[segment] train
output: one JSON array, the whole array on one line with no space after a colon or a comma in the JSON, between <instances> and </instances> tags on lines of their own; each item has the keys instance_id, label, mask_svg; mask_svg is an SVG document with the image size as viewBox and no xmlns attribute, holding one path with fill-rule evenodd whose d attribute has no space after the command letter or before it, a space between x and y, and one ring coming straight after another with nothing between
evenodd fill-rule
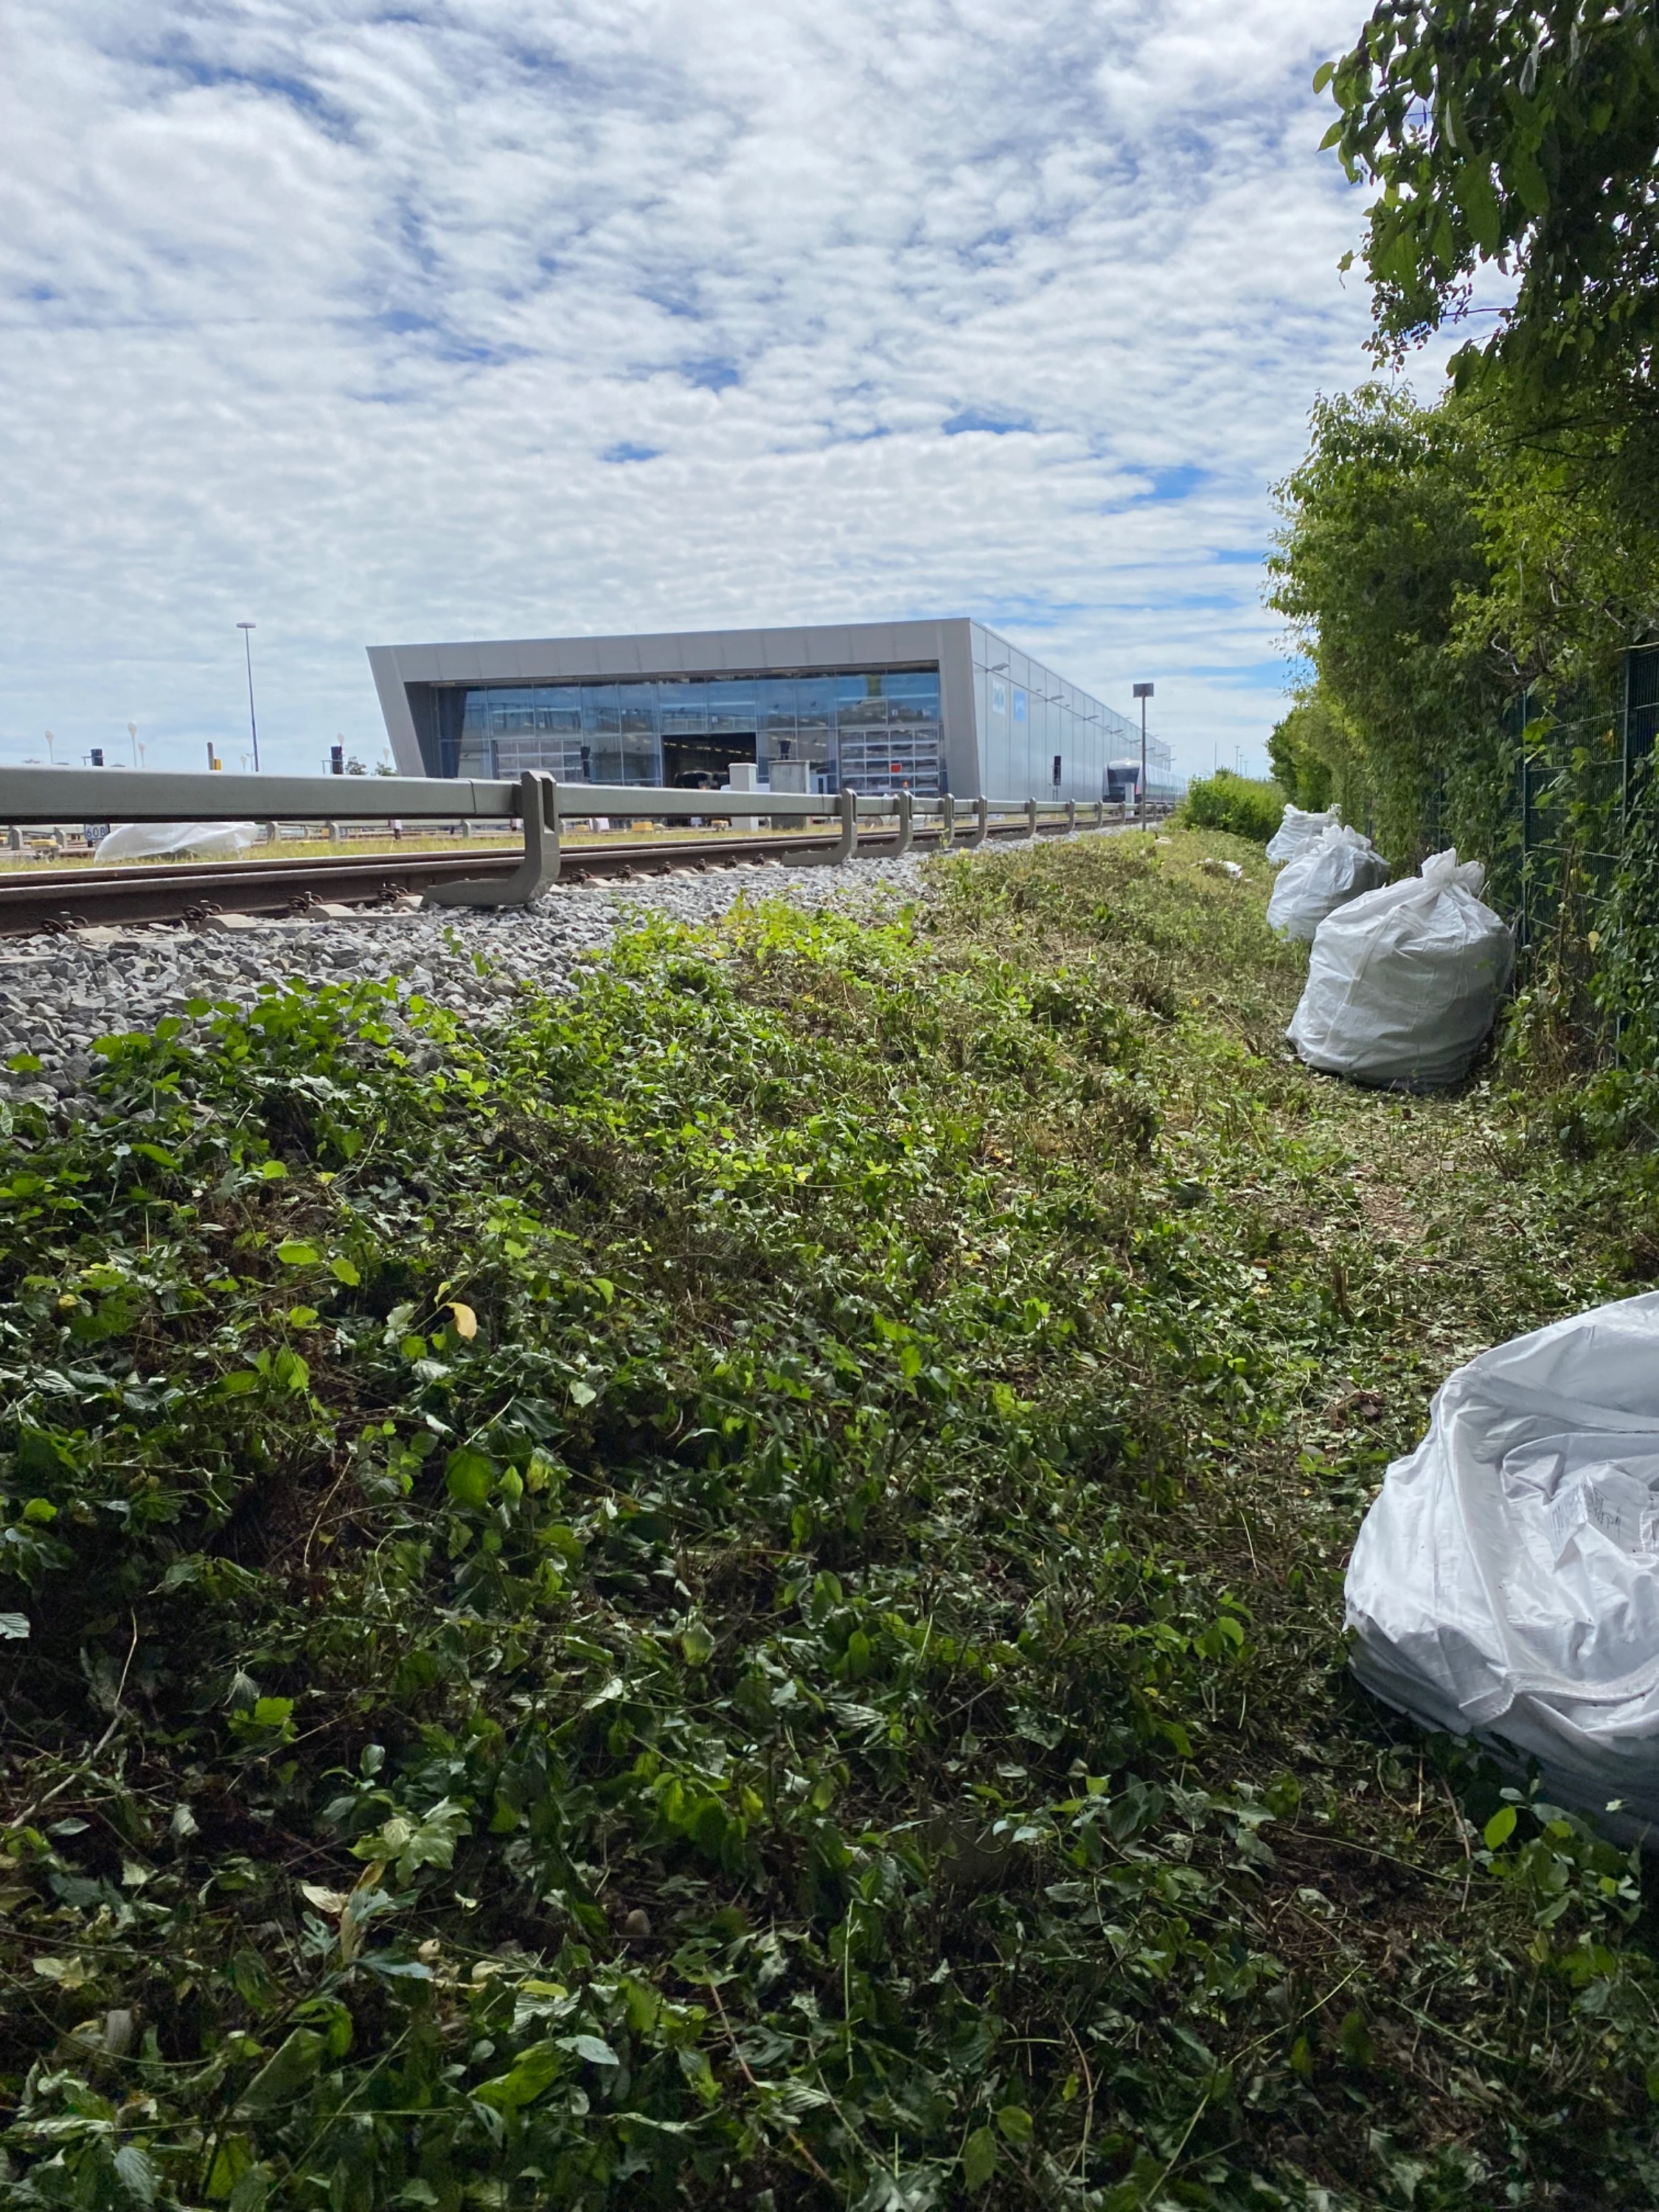
<instances>
[{"instance_id":1,"label":"train","mask_svg":"<svg viewBox=\"0 0 1659 2212\"><path fill-rule=\"evenodd\" d=\"M1103 797L1109 803L1119 803L1133 811L1140 804L1141 763L1138 757L1108 762ZM1149 808L1164 812L1174 806L1183 795L1183 787L1173 780L1168 770L1150 757L1146 765L1147 781L1146 796Z\"/></svg>"}]
</instances>

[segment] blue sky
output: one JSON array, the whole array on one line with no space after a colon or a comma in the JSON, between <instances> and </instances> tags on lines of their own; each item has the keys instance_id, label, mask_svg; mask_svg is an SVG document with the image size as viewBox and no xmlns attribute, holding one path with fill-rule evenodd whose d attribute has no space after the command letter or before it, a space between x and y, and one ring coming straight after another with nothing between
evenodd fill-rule
<instances>
[{"instance_id":1,"label":"blue sky","mask_svg":"<svg viewBox=\"0 0 1659 2212\"><path fill-rule=\"evenodd\" d=\"M1134 679L1157 680L1158 724L1189 770L1262 750L1279 705L1279 624L1259 601L1273 483L1300 454L1311 399L1365 374L1364 290L1335 267L1359 232L1360 203L1317 145L1331 112L1309 89L1314 66L1351 40L1364 9L1345 0L569 0L556 10L507 0L9 1L5 199L0 208L0 479L4 496L0 759L125 751L133 721L150 765L197 765L210 738L236 769L247 743L240 619L252 619L262 750L270 766L319 769L337 734L372 761L384 740L362 648L367 642L974 613L1127 712Z\"/></svg>"}]
</instances>

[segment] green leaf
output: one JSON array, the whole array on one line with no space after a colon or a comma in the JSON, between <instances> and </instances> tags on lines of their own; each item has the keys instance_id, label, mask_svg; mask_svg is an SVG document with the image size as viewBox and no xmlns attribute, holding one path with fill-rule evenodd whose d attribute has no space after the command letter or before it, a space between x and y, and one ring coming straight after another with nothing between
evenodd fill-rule
<instances>
[{"instance_id":1,"label":"green leaf","mask_svg":"<svg viewBox=\"0 0 1659 2212\"><path fill-rule=\"evenodd\" d=\"M266 2165L256 2164L249 2168L233 2189L228 2203L228 2212L264 2212L269 2191L271 2169Z\"/></svg>"},{"instance_id":2,"label":"green leaf","mask_svg":"<svg viewBox=\"0 0 1659 2212\"><path fill-rule=\"evenodd\" d=\"M680 1638L681 1650L688 1665L696 1668L705 1666L713 1656L716 1647L715 1638L705 1623L696 1621L690 1624L683 1632Z\"/></svg>"},{"instance_id":3,"label":"green leaf","mask_svg":"<svg viewBox=\"0 0 1659 2212\"><path fill-rule=\"evenodd\" d=\"M207 2185L207 2194L211 2200L221 2201L231 2197L239 2184L254 2164L253 2148L247 2136L238 2134L228 2137L220 2146L214 2158Z\"/></svg>"},{"instance_id":4,"label":"green leaf","mask_svg":"<svg viewBox=\"0 0 1659 2212\"><path fill-rule=\"evenodd\" d=\"M1503 173L1505 183L1521 200L1528 216L1536 218L1547 214L1552 201L1548 182L1531 149L1519 146L1510 149L1503 159Z\"/></svg>"},{"instance_id":5,"label":"green leaf","mask_svg":"<svg viewBox=\"0 0 1659 2212\"><path fill-rule=\"evenodd\" d=\"M1033 2132L1033 2121L1028 2110L1016 2105L1011 2105L1000 2109L996 2115L996 2124L1005 2138L1012 2144L1022 2144L1030 2141Z\"/></svg>"},{"instance_id":6,"label":"green leaf","mask_svg":"<svg viewBox=\"0 0 1659 2212\"><path fill-rule=\"evenodd\" d=\"M594 1403L597 1394L592 1386L583 1381L577 1380L569 1385L569 1395L573 1401L580 1408Z\"/></svg>"},{"instance_id":7,"label":"green leaf","mask_svg":"<svg viewBox=\"0 0 1659 2212\"><path fill-rule=\"evenodd\" d=\"M0 1640L23 1640L29 1637L31 1631L29 1620L26 1615L14 1612L0 1612Z\"/></svg>"},{"instance_id":8,"label":"green leaf","mask_svg":"<svg viewBox=\"0 0 1659 2212\"><path fill-rule=\"evenodd\" d=\"M117 2151L113 2162L115 2173L128 2197L147 2211L155 2202L157 2185L155 2172L148 2156L136 2145L128 2142Z\"/></svg>"},{"instance_id":9,"label":"green leaf","mask_svg":"<svg viewBox=\"0 0 1659 2212\"><path fill-rule=\"evenodd\" d=\"M287 1318L290 1326L301 1329L310 1328L318 1322L319 1316L317 1310L308 1305L295 1305L289 1310Z\"/></svg>"},{"instance_id":10,"label":"green leaf","mask_svg":"<svg viewBox=\"0 0 1659 2212\"><path fill-rule=\"evenodd\" d=\"M316 1245L306 1241L295 1239L283 1242L276 1247L276 1258L285 1265L297 1267L318 1264L323 1256Z\"/></svg>"},{"instance_id":11,"label":"green leaf","mask_svg":"<svg viewBox=\"0 0 1659 2212\"><path fill-rule=\"evenodd\" d=\"M1341 2052L1352 2063L1361 2067L1370 2067L1375 2061L1375 2048L1363 2012L1356 2007L1345 2015L1338 2029L1337 2041Z\"/></svg>"},{"instance_id":12,"label":"green leaf","mask_svg":"<svg viewBox=\"0 0 1659 2212\"><path fill-rule=\"evenodd\" d=\"M1326 61L1316 69L1312 82L1312 89L1316 94L1323 92L1334 75L1336 65L1334 61Z\"/></svg>"},{"instance_id":13,"label":"green leaf","mask_svg":"<svg viewBox=\"0 0 1659 2212\"><path fill-rule=\"evenodd\" d=\"M263 2112L294 2100L307 2088L318 2073L323 2051L323 2038L307 2028L295 2028L242 2093L240 2108L252 2113Z\"/></svg>"},{"instance_id":14,"label":"green leaf","mask_svg":"<svg viewBox=\"0 0 1659 2212\"><path fill-rule=\"evenodd\" d=\"M605 2042L590 2033L578 2033L573 2036L558 2039L560 2048L571 2051L590 2063L615 2068L621 2064L617 2053Z\"/></svg>"},{"instance_id":15,"label":"green leaf","mask_svg":"<svg viewBox=\"0 0 1659 2212\"><path fill-rule=\"evenodd\" d=\"M969 2135L963 2148L962 2165L965 2185L971 2191L980 2190L991 2179L999 2161L996 2138L990 2126L981 2126Z\"/></svg>"},{"instance_id":16,"label":"green leaf","mask_svg":"<svg viewBox=\"0 0 1659 2212\"><path fill-rule=\"evenodd\" d=\"M356 1266L349 1260L337 1256L330 1261L330 1271L336 1279L348 1287L358 1287L361 1283L361 1275Z\"/></svg>"},{"instance_id":17,"label":"green leaf","mask_svg":"<svg viewBox=\"0 0 1659 2212\"><path fill-rule=\"evenodd\" d=\"M1490 257L1498 252L1501 237L1500 209L1489 167L1484 161L1467 162L1457 174L1456 196L1481 252Z\"/></svg>"},{"instance_id":18,"label":"green leaf","mask_svg":"<svg viewBox=\"0 0 1659 2212\"><path fill-rule=\"evenodd\" d=\"M1516 1808L1510 1805L1504 1805L1497 1811L1486 1824L1483 1832L1484 1841L1488 1848L1496 1850L1507 1842L1515 1831L1517 1822Z\"/></svg>"},{"instance_id":19,"label":"green leaf","mask_svg":"<svg viewBox=\"0 0 1659 2212\"><path fill-rule=\"evenodd\" d=\"M485 2082L474 2093L479 2100L502 2112L512 2112L541 2096L566 2069L562 2045L547 2040L526 2049L508 2072Z\"/></svg>"},{"instance_id":20,"label":"green leaf","mask_svg":"<svg viewBox=\"0 0 1659 2212\"><path fill-rule=\"evenodd\" d=\"M488 1504L495 1479L495 1463L487 1456L469 1447L462 1447L451 1453L446 1463L445 1480L450 1496L459 1504L473 1510L480 1510Z\"/></svg>"}]
</instances>

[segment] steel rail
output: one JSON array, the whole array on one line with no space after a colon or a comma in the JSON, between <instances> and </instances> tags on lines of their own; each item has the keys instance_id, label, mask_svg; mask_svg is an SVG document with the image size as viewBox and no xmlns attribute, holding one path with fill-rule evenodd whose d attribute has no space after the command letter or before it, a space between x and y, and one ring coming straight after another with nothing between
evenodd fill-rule
<instances>
[{"instance_id":1,"label":"steel rail","mask_svg":"<svg viewBox=\"0 0 1659 2212\"><path fill-rule=\"evenodd\" d=\"M0 872L0 936L156 921L204 924L218 914L297 915L330 905L371 905L410 894L427 895L443 884L509 877L523 860L521 846L471 844L454 853L331 854L289 860L136 864L106 868L54 866ZM720 871L772 860L805 862L834 856L821 830L688 841L653 840L614 846L567 844L562 849L560 884L621 878L683 870ZM907 842L914 848L939 846L946 834L939 824L916 823L909 837L860 836L858 857L892 857ZM1035 823L1023 813L1012 820L989 820L984 834L997 840L1068 835L1066 819Z\"/></svg>"}]
</instances>

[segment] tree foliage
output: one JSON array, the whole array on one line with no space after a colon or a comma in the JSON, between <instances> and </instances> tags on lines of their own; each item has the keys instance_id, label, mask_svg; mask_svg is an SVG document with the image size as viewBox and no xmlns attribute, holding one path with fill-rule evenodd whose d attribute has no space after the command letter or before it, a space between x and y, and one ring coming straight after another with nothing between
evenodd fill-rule
<instances>
[{"instance_id":1,"label":"tree foliage","mask_svg":"<svg viewBox=\"0 0 1659 2212\"><path fill-rule=\"evenodd\" d=\"M1323 811L1334 805L1344 821L1363 827L1370 811L1370 787L1362 759L1333 704L1330 695L1316 683L1304 687L1269 736L1268 756L1277 781L1295 804L1309 811Z\"/></svg>"},{"instance_id":2,"label":"tree foliage","mask_svg":"<svg viewBox=\"0 0 1659 2212\"><path fill-rule=\"evenodd\" d=\"M1278 489L1284 525L1270 562L1270 604L1288 618L1293 635L1316 672L1317 685L1292 732L1340 788L1345 811L1358 820L1370 816L1387 848L1401 860L1421 852L1430 803L1449 776L1475 782L1493 774L1492 738L1504 695L1504 670L1489 653L1469 649L1463 613L1488 587L1492 572L1479 509L1481 455L1465 410L1454 401L1425 409L1401 390L1374 385L1316 405L1309 456Z\"/></svg>"},{"instance_id":3,"label":"tree foliage","mask_svg":"<svg viewBox=\"0 0 1659 2212\"><path fill-rule=\"evenodd\" d=\"M1647 487L1659 446L1659 393L1653 353L1659 336L1659 9L1651 0L1379 0L1351 52L1320 69L1315 85L1329 87L1341 112L1328 134L1351 177L1378 185L1364 246L1382 344L1396 351L1465 312L1475 270L1489 263L1514 278L1514 296L1484 347L1468 346L1458 362L1466 381L1478 368L1498 368L1529 425L1610 432L1642 455L1636 479Z\"/></svg>"}]
</instances>

